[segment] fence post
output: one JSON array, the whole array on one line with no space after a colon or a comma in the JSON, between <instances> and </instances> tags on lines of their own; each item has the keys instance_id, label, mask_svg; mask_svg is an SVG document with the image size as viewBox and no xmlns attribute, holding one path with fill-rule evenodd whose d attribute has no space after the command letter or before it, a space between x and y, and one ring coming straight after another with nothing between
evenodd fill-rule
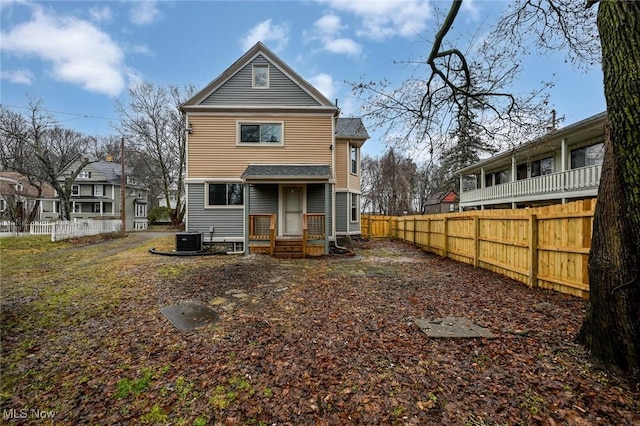
<instances>
[{"instance_id":1,"label":"fence post","mask_svg":"<svg viewBox=\"0 0 640 426\"><path fill-rule=\"evenodd\" d=\"M537 288L538 259L537 252L538 228L537 215L532 213L529 217L529 280L528 284L530 288Z\"/></svg>"},{"instance_id":2,"label":"fence post","mask_svg":"<svg viewBox=\"0 0 640 426\"><path fill-rule=\"evenodd\" d=\"M426 247L428 251L431 251L431 226L430 219L428 216L426 219L427 225L426 223L427 230Z\"/></svg>"},{"instance_id":3,"label":"fence post","mask_svg":"<svg viewBox=\"0 0 640 426\"><path fill-rule=\"evenodd\" d=\"M480 244L480 221L477 214L473 216L474 224L474 267L478 267L479 262Z\"/></svg>"},{"instance_id":4,"label":"fence post","mask_svg":"<svg viewBox=\"0 0 640 426\"><path fill-rule=\"evenodd\" d=\"M418 245L417 240L417 232L416 227L417 225L416 218L414 215L413 220L413 240L414 246L416 246Z\"/></svg>"},{"instance_id":5,"label":"fence post","mask_svg":"<svg viewBox=\"0 0 640 426\"><path fill-rule=\"evenodd\" d=\"M448 221L447 217L444 217L443 222L443 234L444 238L443 243L443 257L448 257Z\"/></svg>"}]
</instances>

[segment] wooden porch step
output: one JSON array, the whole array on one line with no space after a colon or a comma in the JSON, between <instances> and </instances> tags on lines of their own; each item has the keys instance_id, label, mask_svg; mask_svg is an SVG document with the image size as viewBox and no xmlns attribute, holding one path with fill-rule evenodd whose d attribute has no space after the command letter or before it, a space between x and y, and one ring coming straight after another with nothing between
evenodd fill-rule
<instances>
[{"instance_id":1,"label":"wooden porch step","mask_svg":"<svg viewBox=\"0 0 640 426\"><path fill-rule=\"evenodd\" d=\"M276 240L274 250L274 257L279 258L303 258L303 243L301 239L280 239Z\"/></svg>"}]
</instances>

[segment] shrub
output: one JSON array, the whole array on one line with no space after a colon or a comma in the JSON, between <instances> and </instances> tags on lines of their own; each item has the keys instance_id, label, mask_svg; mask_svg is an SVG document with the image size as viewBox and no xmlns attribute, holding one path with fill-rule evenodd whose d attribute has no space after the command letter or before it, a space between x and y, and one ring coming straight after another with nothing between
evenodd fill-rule
<instances>
[{"instance_id":1,"label":"shrub","mask_svg":"<svg viewBox=\"0 0 640 426\"><path fill-rule=\"evenodd\" d=\"M156 224L160 222L171 222L170 216L170 212L168 207L158 206L160 207L155 207L149 212L147 217L151 225L152 224Z\"/></svg>"}]
</instances>

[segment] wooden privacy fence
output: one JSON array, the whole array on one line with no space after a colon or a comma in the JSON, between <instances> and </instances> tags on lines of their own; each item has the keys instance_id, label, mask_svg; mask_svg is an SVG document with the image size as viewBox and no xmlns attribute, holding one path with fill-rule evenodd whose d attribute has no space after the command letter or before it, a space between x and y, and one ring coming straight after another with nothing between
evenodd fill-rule
<instances>
[{"instance_id":1,"label":"wooden privacy fence","mask_svg":"<svg viewBox=\"0 0 640 426\"><path fill-rule=\"evenodd\" d=\"M511 210L506 209L462 212L445 214L392 217L362 214L362 236L368 239L385 238L398 239L415 245L426 251L496 272L522 282L532 287L547 288L585 298L589 295L588 260L592 235L593 216L596 200L592 199L538 208Z\"/></svg>"}]
</instances>

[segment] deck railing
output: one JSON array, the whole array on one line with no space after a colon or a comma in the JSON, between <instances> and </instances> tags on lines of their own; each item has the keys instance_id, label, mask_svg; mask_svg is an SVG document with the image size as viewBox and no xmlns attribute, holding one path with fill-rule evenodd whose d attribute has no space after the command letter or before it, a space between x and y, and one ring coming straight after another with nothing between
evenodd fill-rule
<instances>
[{"instance_id":1,"label":"deck railing","mask_svg":"<svg viewBox=\"0 0 640 426\"><path fill-rule=\"evenodd\" d=\"M270 254L273 255L275 249L276 229L276 214L251 214L249 217L249 236L250 240L268 240L270 243Z\"/></svg>"},{"instance_id":2,"label":"deck railing","mask_svg":"<svg viewBox=\"0 0 640 426\"><path fill-rule=\"evenodd\" d=\"M570 196L571 192L593 189L597 189L599 184L602 168L601 164L596 166L589 166L532 178L515 181L484 188L463 192L460 195L460 203L478 202L529 196L533 197L539 195L557 193L559 197L563 196Z\"/></svg>"}]
</instances>

